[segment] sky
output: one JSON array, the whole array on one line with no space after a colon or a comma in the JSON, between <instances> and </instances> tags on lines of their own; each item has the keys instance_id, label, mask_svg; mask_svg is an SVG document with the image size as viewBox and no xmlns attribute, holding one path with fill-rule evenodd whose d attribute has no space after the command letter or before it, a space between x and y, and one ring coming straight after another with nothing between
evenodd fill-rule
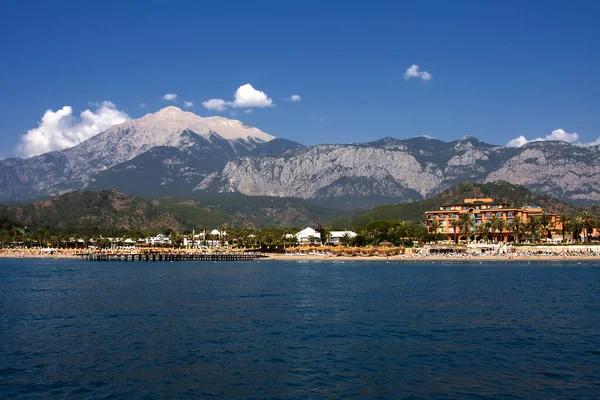
<instances>
[{"instance_id":1,"label":"sky","mask_svg":"<svg viewBox=\"0 0 600 400\"><path fill-rule=\"evenodd\" d=\"M0 16L0 157L27 156L73 145L117 123L172 105L206 116L215 115L239 119L270 134L307 144L365 142L388 136L402 138L428 135L448 142L470 134L488 143L517 146L531 140L559 139L588 145L600 138L600 26L600 1L464 1L393 2L383 1L222 2L174 1L116 2L4 2Z\"/></svg>"}]
</instances>

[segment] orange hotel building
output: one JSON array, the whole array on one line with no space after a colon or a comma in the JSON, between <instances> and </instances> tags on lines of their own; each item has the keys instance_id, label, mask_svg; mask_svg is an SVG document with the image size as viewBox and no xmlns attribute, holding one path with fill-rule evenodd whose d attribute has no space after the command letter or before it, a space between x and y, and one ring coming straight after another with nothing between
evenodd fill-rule
<instances>
[{"instance_id":1,"label":"orange hotel building","mask_svg":"<svg viewBox=\"0 0 600 400\"><path fill-rule=\"evenodd\" d=\"M440 225L436 233L447 235L449 240L454 238L454 229L449 222L454 219L459 219L461 215L466 213L473 214L476 224L479 225L492 219L494 215L498 218L503 219L510 224L515 216L519 216L523 223L527 223L529 216L537 216L541 215L543 211L541 207L536 206L512 207L505 203L495 202L493 198L473 198L469 199L464 199L463 203L455 204L442 205L439 210L425 212L426 222L429 232L433 233L431 226L434 220L440 221ZM555 225L554 230L559 232L562 228L558 215L551 213L547 213L551 218ZM501 233L502 241L507 241L513 234L507 230L505 230ZM464 238L464 234L458 227L459 238ZM500 231L495 234L500 236Z\"/></svg>"}]
</instances>

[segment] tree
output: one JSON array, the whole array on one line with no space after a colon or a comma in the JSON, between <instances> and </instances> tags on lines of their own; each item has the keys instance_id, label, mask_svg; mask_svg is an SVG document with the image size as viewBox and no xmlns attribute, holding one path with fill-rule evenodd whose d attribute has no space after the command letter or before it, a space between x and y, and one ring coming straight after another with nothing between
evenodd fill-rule
<instances>
[{"instance_id":1,"label":"tree","mask_svg":"<svg viewBox=\"0 0 600 400\"><path fill-rule=\"evenodd\" d=\"M348 246L352 238L349 233L346 232L340 239L341 244L345 246Z\"/></svg>"},{"instance_id":2,"label":"tree","mask_svg":"<svg viewBox=\"0 0 600 400\"><path fill-rule=\"evenodd\" d=\"M467 240L469 239L470 231L474 228L475 224L471 214L469 213L465 213L460 215L461 231L463 231Z\"/></svg>"},{"instance_id":3,"label":"tree","mask_svg":"<svg viewBox=\"0 0 600 400\"><path fill-rule=\"evenodd\" d=\"M585 210L578 215L581 219L582 223L582 229L586 242L590 242L596 222L594 217L589 211Z\"/></svg>"},{"instance_id":4,"label":"tree","mask_svg":"<svg viewBox=\"0 0 600 400\"><path fill-rule=\"evenodd\" d=\"M532 241L537 241L537 235L540 229L541 225L539 217L533 216L528 218L528 220L526 224L526 231L530 233L532 238Z\"/></svg>"},{"instance_id":5,"label":"tree","mask_svg":"<svg viewBox=\"0 0 600 400\"><path fill-rule=\"evenodd\" d=\"M571 216L568 214L563 212L559 214L559 218L561 226L561 230L562 234L563 242L566 241L566 234L567 234L571 219Z\"/></svg>"},{"instance_id":6,"label":"tree","mask_svg":"<svg viewBox=\"0 0 600 400\"><path fill-rule=\"evenodd\" d=\"M521 242L519 241L520 238L523 233L524 229L524 224L520 216L515 216L510 224L508 229L511 231L517 243Z\"/></svg>"},{"instance_id":7,"label":"tree","mask_svg":"<svg viewBox=\"0 0 600 400\"><path fill-rule=\"evenodd\" d=\"M573 238L579 242L580 240L581 242L581 233L583 229L584 225L583 220L580 215L570 219L570 229L569 229L572 233Z\"/></svg>"},{"instance_id":8,"label":"tree","mask_svg":"<svg viewBox=\"0 0 600 400\"><path fill-rule=\"evenodd\" d=\"M401 221L398 225L398 233L400 237L400 242L403 247L405 246L405 239L407 238L411 239L414 235L414 231L413 227L411 223L407 221Z\"/></svg>"},{"instance_id":9,"label":"tree","mask_svg":"<svg viewBox=\"0 0 600 400\"><path fill-rule=\"evenodd\" d=\"M432 220L430 224L429 225L429 233L431 233L435 235L437 234L439 229L441 225L440 221L436 220Z\"/></svg>"},{"instance_id":10,"label":"tree","mask_svg":"<svg viewBox=\"0 0 600 400\"><path fill-rule=\"evenodd\" d=\"M454 239L455 244L458 244L458 231L459 231L461 226L461 222L457 219L453 219L451 220L450 221L450 225L453 229L453 233Z\"/></svg>"},{"instance_id":11,"label":"tree","mask_svg":"<svg viewBox=\"0 0 600 400\"><path fill-rule=\"evenodd\" d=\"M489 234L489 231L490 227L488 223L487 222L485 223L481 223L476 226L476 237L480 240Z\"/></svg>"},{"instance_id":12,"label":"tree","mask_svg":"<svg viewBox=\"0 0 600 400\"><path fill-rule=\"evenodd\" d=\"M551 233L549 229L550 225L552 222L552 217L549 215L544 211L539 217L540 226L543 227L543 228L545 232L546 238L551 238Z\"/></svg>"}]
</instances>

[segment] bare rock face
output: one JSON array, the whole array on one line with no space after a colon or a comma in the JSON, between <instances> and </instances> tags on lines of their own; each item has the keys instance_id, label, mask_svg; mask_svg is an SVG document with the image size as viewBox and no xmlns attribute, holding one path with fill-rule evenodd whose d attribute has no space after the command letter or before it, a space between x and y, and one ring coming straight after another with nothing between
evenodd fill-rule
<instances>
[{"instance_id":1,"label":"bare rock face","mask_svg":"<svg viewBox=\"0 0 600 400\"><path fill-rule=\"evenodd\" d=\"M329 145L312 147L285 157L260 159L249 157L229 162L220 174L214 175L197 185L197 190L205 190L221 182L220 191L238 191L250 195L258 195L312 198L325 189L330 188L326 193L333 196L358 195L384 195L402 198L406 187L410 187L423 196L439 185L442 177L438 171L423 166L411 155L405 152L351 145ZM363 188L364 192L357 193L352 187L339 182L343 177L351 180L361 179L372 184ZM391 185L382 185L384 181L391 182Z\"/></svg>"},{"instance_id":2,"label":"bare rock face","mask_svg":"<svg viewBox=\"0 0 600 400\"><path fill-rule=\"evenodd\" d=\"M533 142L523 147L519 153L508 159L497 169L491 172L486 178L486 182L502 180L528 187L537 192L546 194L563 199L591 201L600 201L600 151L598 146L586 147L574 146L564 142Z\"/></svg>"},{"instance_id":3,"label":"bare rock face","mask_svg":"<svg viewBox=\"0 0 600 400\"><path fill-rule=\"evenodd\" d=\"M399 201L417 200L434 195L462 181L485 182L501 180L522 185L551 196L576 201L600 201L600 156L598 147L575 146L564 142L534 142L517 149L489 145L468 136L459 141L447 143L425 138L398 140L387 138L376 142L354 145L324 145L290 151L278 157L246 157L230 161L220 173L213 173L201 181L195 190L226 192L239 192L249 195L288 196L316 199L379 196L389 202L391 197Z\"/></svg>"}]
</instances>

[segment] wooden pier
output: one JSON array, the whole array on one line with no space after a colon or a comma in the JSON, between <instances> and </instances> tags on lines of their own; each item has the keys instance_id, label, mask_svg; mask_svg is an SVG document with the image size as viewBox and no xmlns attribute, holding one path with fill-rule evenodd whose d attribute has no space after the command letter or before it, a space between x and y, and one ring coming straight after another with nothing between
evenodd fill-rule
<instances>
[{"instance_id":1,"label":"wooden pier","mask_svg":"<svg viewBox=\"0 0 600 400\"><path fill-rule=\"evenodd\" d=\"M78 255L83 259L89 261L120 261L125 262L129 261L160 262L183 261L252 261L268 257L260 253L210 253L200 254L178 253L148 253L126 254L94 253L83 253Z\"/></svg>"}]
</instances>

